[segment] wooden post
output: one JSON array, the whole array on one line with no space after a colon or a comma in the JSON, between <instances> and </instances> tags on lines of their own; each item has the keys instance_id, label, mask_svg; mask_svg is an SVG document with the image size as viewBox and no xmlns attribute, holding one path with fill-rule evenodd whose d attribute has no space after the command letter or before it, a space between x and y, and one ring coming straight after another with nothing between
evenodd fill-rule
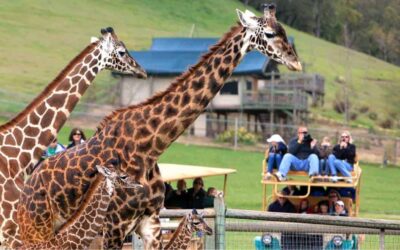
<instances>
[{"instance_id":1,"label":"wooden post","mask_svg":"<svg viewBox=\"0 0 400 250\"><path fill-rule=\"evenodd\" d=\"M234 150L237 150L238 142L238 119L236 116L235 120L234 135Z\"/></svg>"},{"instance_id":2,"label":"wooden post","mask_svg":"<svg viewBox=\"0 0 400 250\"><path fill-rule=\"evenodd\" d=\"M226 197L226 193L227 179L227 174L225 174L224 177L223 192L224 197Z\"/></svg>"},{"instance_id":3,"label":"wooden post","mask_svg":"<svg viewBox=\"0 0 400 250\"><path fill-rule=\"evenodd\" d=\"M225 206L224 202L223 197L216 197L214 200L214 207L216 216L215 219L215 249L220 250L224 250L225 248Z\"/></svg>"},{"instance_id":4,"label":"wooden post","mask_svg":"<svg viewBox=\"0 0 400 250\"><path fill-rule=\"evenodd\" d=\"M380 233L379 240L380 250L384 250L385 248L385 229L381 228Z\"/></svg>"}]
</instances>

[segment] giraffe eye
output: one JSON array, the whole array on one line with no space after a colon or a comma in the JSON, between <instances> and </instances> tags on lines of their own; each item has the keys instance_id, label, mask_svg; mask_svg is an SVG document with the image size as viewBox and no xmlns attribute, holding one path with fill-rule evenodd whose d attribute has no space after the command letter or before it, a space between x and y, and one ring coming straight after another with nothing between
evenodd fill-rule
<instances>
[{"instance_id":1,"label":"giraffe eye","mask_svg":"<svg viewBox=\"0 0 400 250\"><path fill-rule=\"evenodd\" d=\"M126 175L122 175L124 176L120 176L120 179L124 181L126 180L128 176Z\"/></svg>"},{"instance_id":2,"label":"giraffe eye","mask_svg":"<svg viewBox=\"0 0 400 250\"><path fill-rule=\"evenodd\" d=\"M270 39L275 37L277 35L274 33L265 33L266 37Z\"/></svg>"},{"instance_id":3,"label":"giraffe eye","mask_svg":"<svg viewBox=\"0 0 400 250\"><path fill-rule=\"evenodd\" d=\"M118 54L122 57L126 54L125 51L118 51Z\"/></svg>"}]
</instances>

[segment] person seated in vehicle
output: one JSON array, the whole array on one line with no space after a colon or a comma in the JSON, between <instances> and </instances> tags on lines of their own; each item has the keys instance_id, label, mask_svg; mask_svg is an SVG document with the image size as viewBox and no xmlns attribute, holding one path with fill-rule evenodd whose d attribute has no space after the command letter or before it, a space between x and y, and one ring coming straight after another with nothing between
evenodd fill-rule
<instances>
[{"instance_id":1,"label":"person seated in vehicle","mask_svg":"<svg viewBox=\"0 0 400 250\"><path fill-rule=\"evenodd\" d=\"M203 190L204 184L203 179L199 177L194 179L192 188L188 189L187 196L187 208L193 209L192 208L200 209L204 208L204 199L206 195L206 193L204 189Z\"/></svg>"},{"instance_id":2,"label":"person seated in vehicle","mask_svg":"<svg viewBox=\"0 0 400 250\"><path fill-rule=\"evenodd\" d=\"M319 202L318 201L317 208L317 213L320 215L329 215L329 204L328 200L323 200Z\"/></svg>"},{"instance_id":3,"label":"person seated in vehicle","mask_svg":"<svg viewBox=\"0 0 400 250\"><path fill-rule=\"evenodd\" d=\"M207 193L205 197L204 196L204 200L203 204L204 208L214 207L214 198L217 197L218 192L216 188L212 187L209 187L207 191Z\"/></svg>"},{"instance_id":4,"label":"person seated in vehicle","mask_svg":"<svg viewBox=\"0 0 400 250\"><path fill-rule=\"evenodd\" d=\"M167 201L166 199L165 206L168 208L186 208L187 206L187 199L188 201L187 195L186 184L185 180L182 179L177 181L177 189L172 191L169 199Z\"/></svg>"},{"instance_id":5,"label":"person seated in vehicle","mask_svg":"<svg viewBox=\"0 0 400 250\"><path fill-rule=\"evenodd\" d=\"M285 154L279 167L279 171L275 175L278 181L283 181L287 180L287 174L290 170L299 171L303 171L307 172L310 178L313 176L318 175L319 169L318 149L316 146L317 140L312 138L308 131L307 127L299 127L297 137L292 139L289 144L288 148L288 152L289 153Z\"/></svg>"},{"instance_id":6,"label":"person seated in vehicle","mask_svg":"<svg viewBox=\"0 0 400 250\"><path fill-rule=\"evenodd\" d=\"M341 197L339 193L336 189L329 189L328 193L329 211L328 210L329 214L330 214L334 213L335 209L335 205L337 201L341 200Z\"/></svg>"},{"instance_id":7,"label":"person seated in vehicle","mask_svg":"<svg viewBox=\"0 0 400 250\"><path fill-rule=\"evenodd\" d=\"M299 190L297 186L293 185L289 185L282 189L288 194L288 195L293 196L303 195L303 193ZM304 191L307 192L307 191L308 190Z\"/></svg>"},{"instance_id":8,"label":"person seated in vehicle","mask_svg":"<svg viewBox=\"0 0 400 250\"><path fill-rule=\"evenodd\" d=\"M288 199L284 197L278 196L277 200L270 204L268 208L268 212L277 212L290 213L294 213L296 212L296 208L295 207ZM283 190L281 191L281 195L289 195L287 191Z\"/></svg>"},{"instance_id":9,"label":"person seated in vehicle","mask_svg":"<svg viewBox=\"0 0 400 250\"><path fill-rule=\"evenodd\" d=\"M299 204L298 213L305 214L309 214L314 213L313 209L310 206L309 200L305 198L306 199L302 199Z\"/></svg>"},{"instance_id":10,"label":"person seated in vehicle","mask_svg":"<svg viewBox=\"0 0 400 250\"><path fill-rule=\"evenodd\" d=\"M266 139L269 144L269 148L267 145L267 148L265 152L265 156L267 167L266 172L264 176L266 180L270 180L271 179L273 168L278 169L281 162L284 154L286 154L287 150L287 146L282 138L279 134L273 134L270 138Z\"/></svg>"},{"instance_id":11,"label":"person seated in vehicle","mask_svg":"<svg viewBox=\"0 0 400 250\"><path fill-rule=\"evenodd\" d=\"M345 205L343 201L339 200L337 201L336 201L335 205L335 209L334 213L330 214L332 215L337 216L348 216L348 214L345 208Z\"/></svg>"},{"instance_id":12,"label":"person seated in vehicle","mask_svg":"<svg viewBox=\"0 0 400 250\"><path fill-rule=\"evenodd\" d=\"M331 180L334 182L338 182L337 174L338 170L344 177L351 177L351 171L353 171L353 166L355 162L356 150L356 145L352 144L353 140L351 136L349 131L343 131L340 138L339 143L333 147L332 154L330 154L328 158L328 162L330 170L332 176ZM352 179L348 178L345 182L352 183Z\"/></svg>"},{"instance_id":13,"label":"person seated in vehicle","mask_svg":"<svg viewBox=\"0 0 400 250\"><path fill-rule=\"evenodd\" d=\"M329 156L332 152L332 146L330 142L330 138L326 136L324 136L322 141L320 145L318 146L319 154L319 176L321 179L322 177L324 181L328 181L328 177L330 174L328 162L328 158Z\"/></svg>"}]
</instances>

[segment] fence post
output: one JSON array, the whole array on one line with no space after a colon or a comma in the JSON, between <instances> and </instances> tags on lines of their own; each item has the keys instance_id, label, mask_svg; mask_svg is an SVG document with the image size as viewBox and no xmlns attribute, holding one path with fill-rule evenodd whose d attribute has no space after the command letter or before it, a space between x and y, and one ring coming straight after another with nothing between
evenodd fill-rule
<instances>
[{"instance_id":1,"label":"fence post","mask_svg":"<svg viewBox=\"0 0 400 250\"><path fill-rule=\"evenodd\" d=\"M224 202L223 197L217 197L214 199L215 219L215 249L220 250L224 250L225 248L225 206Z\"/></svg>"},{"instance_id":2,"label":"fence post","mask_svg":"<svg viewBox=\"0 0 400 250\"><path fill-rule=\"evenodd\" d=\"M379 239L380 250L384 250L385 248L384 244L385 242L385 229L381 228L380 230L380 234Z\"/></svg>"},{"instance_id":3,"label":"fence post","mask_svg":"<svg viewBox=\"0 0 400 250\"><path fill-rule=\"evenodd\" d=\"M236 150L238 145L238 119L236 116L235 121L235 125L234 140L234 150Z\"/></svg>"}]
</instances>

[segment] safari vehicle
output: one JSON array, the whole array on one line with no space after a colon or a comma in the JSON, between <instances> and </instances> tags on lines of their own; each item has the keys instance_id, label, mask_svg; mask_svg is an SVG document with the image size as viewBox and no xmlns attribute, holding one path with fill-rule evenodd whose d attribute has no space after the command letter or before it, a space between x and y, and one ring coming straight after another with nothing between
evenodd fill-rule
<instances>
[{"instance_id":1,"label":"safari vehicle","mask_svg":"<svg viewBox=\"0 0 400 250\"><path fill-rule=\"evenodd\" d=\"M328 200L328 197L321 193L312 192L313 190L322 188L326 190L330 188L352 190L351 195L345 196L342 195L341 199L344 203L349 216L357 217L359 213L360 201L360 184L362 171L357 160L354 165L351 177L347 177L339 176L339 181L334 183L330 178L321 180L320 178L316 177L309 178L307 173L302 171L290 171L287 176L289 180L280 182L273 176L267 180L264 175L266 172L266 161L263 159L262 170L262 178L261 182L263 190L262 205L262 210L267 211L267 205L273 202L279 197L285 197L294 205L298 207L301 200L306 198L309 202L309 207L314 208L321 200ZM358 241L356 235L342 235L340 234L328 237L320 234L298 233L269 233L267 232L259 236L254 239L254 243L257 250L266 249L280 249L290 242L292 247L298 242L313 242L316 246L309 246L306 248L327 249L358 249ZM283 195L278 191L287 186L298 186L303 187L304 194L298 195ZM272 194L267 197L267 187L272 187ZM347 180L351 179L351 184Z\"/></svg>"},{"instance_id":2,"label":"safari vehicle","mask_svg":"<svg viewBox=\"0 0 400 250\"><path fill-rule=\"evenodd\" d=\"M183 179L187 180L190 179L194 179L198 177L205 178L205 184L207 184L206 177L219 176L223 176L222 191L221 189L224 198L227 193L227 183L228 175L236 172L236 169L224 168L220 168L200 166L178 164L158 163L163 181L169 183ZM163 245L165 246L171 238L173 234L173 230L177 227L180 221L180 217L179 219L160 219L161 223L161 227L167 230L164 230L162 235L163 239ZM193 250L200 249L204 249L204 238L195 235L191 240L189 247L189 249ZM137 241L137 236L134 236L133 241L135 249L142 247ZM123 246L127 249L132 246Z\"/></svg>"}]
</instances>

